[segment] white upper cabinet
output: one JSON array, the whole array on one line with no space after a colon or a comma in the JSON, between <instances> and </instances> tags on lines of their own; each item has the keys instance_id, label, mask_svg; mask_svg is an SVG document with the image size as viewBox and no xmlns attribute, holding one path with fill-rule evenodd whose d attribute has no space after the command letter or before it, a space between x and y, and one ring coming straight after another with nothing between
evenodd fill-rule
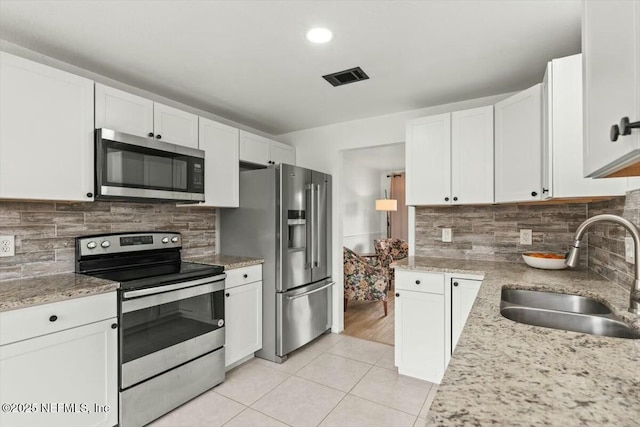
<instances>
[{"instance_id":1,"label":"white upper cabinet","mask_svg":"<svg viewBox=\"0 0 640 427\"><path fill-rule=\"evenodd\" d=\"M199 122L199 149L205 151L205 201L204 206L228 207L239 207L239 130L235 128L200 117Z\"/></svg>"},{"instance_id":2,"label":"white upper cabinet","mask_svg":"<svg viewBox=\"0 0 640 427\"><path fill-rule=\"evenodd\" d=\"M422 118L409 121L406 129L407 205L437 205L493 203L493 106L478 108Z\"/></svg>"},{"instance_id":3,"label":"white upper cabinet","mask_svg":"<svg viewBox=\"0 0 640 427\"><path fill-rule=\"evenodd\" d=\"M95 128L105 128L142 137L151 137L166 142L198 149L198 116L178 109L154 102L150 100L116 89L96 83L95 96Z\"/></svg>"},{"instance_id":4,"label":"white upper cabinet","mask_svg":"<svg viewBox=\"0 0 640 427\"><path fill-rule=\"evenodd\" d=\"M162 141L192 148L198 148L198 116L181 110L158 103L154 103L154 126L155 138Z\"/></svg>"},{"instance_id":5,"label":"white upper cabinet","mask_svg":"<svg viewBox=\"0 0 640 427\"><path fill-rule=\"evenodd\" d=\"M264 137L240 130L240 160L246 162L267 165L270 161L270 140Z\"/></svg>"},{"instance_id":6,"label":"white upper cabinet","mask_svg":"<svg viewBox=\"0 0 640 427\"><path fill-rule=\"evenodd\" d=\"M270 148L270 159L273 164L278 164L283 163L288 164L295 165L295 148L291 146L281 143L275 141L271 141Z\"/></svg>"},{"instance_id":7,"label":"white upper cabinet","mask_svg":"<svg viewBox=\"0 0 640 427\"><path fill-rule=\"evenodd\" d=\"M461 111L452 113L451 124L452 128L451 188L451 198L452 204L479 204L494 203L494 128L493 105L479 108Z\"/></svg>"},{"instance_id":8,"label":"white upper cabinet","mask_svg":"<svg viewBox=\"0 0 640 427\"><path fill-rule=\"evenodd\" d=\"M541 199L541 185L542 179L541 165L542 133L542 84L538 84L532 87L495 104L495 202L506 202L532 201Z\"/></svg>"},{"instance_id":9,"label":"white upper cabinet","mask_svg":"<svg viewBox=\"0 0 640 427\"><path fill-rule=\"evenodd\" d=\"M94 132L93 109L93 81L0 51L0 198L87 201L93 200L93 136Z\"/></svg>"},{"instance_id":10,"label":"white upper cabinet","mask_svg":"<svg viewBox=\"0 0 640 427\"><path fill-rule=\"evenodd\" d=\"M408 121L406 127L406 205L427 205L450 204L451 198L451 113L421 118Z\"/></svg>"},{"instance_id":11,"label":"white upper cabinet","mask_svg":"<svg viewBox=\"0 0 640 427\"><path fill-rule=\"evenodd\" d=\"M640 1L589 0L583 2L582 45L584 72L584 176L604 177L616 172L623 176L640 175L640 129L633 129L629 135L622 135L613 143L610 136L612 126L620 123L622 118L627 117L631 123L640 121ZM622 170L633 165L636 167L626 170Z\"/></svg>"},{"instance_id":12,"label":"white upper cabinet","mask_svg":"<svg viewBox=\"0 0 640 427\"><path fill-rule=\"evenodd\" d=\"M153 101L113 88L97 83L95 85L95 126L97 129L102 128L110 129L125 133L142 137L154 136L154 105Z\"/></svg>"},{"instance_id":13,"label":"white upper cabinet","mask_svg":"<svg viewBox=\"0 0 640 427\"><path fill-rule=\"evenodd\" d=\"M542 192L543 198L567 198L597 196L622 195L626 192L626 178L616 178L601 180L583 177L583 168L581 163L583 148L583 135L582 54L552 60L548 65L543 84L543 153Z\"/></svg>"},{"instance_id":14,"label":"white upper cabinet","mask_svg":"<svg viewBox=\"0 0 640 427\"><path fill-rule=\"evenodd\" d=\"M268 166L272 164L285 163L295 165L295 148L261 136L240 130L240 161Z\"/></svg>"}]
</instances>

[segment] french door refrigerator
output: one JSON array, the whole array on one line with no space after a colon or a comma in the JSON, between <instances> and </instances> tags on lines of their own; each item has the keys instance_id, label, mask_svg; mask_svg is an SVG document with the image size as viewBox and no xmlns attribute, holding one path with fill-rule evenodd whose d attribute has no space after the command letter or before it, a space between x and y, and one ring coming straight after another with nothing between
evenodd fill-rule
<instances>
[{"instance_id":1,"label":"french door refrigerator","mask_svg":"<svg viewBox=\"0 0 640 427\"><path fill-rule=\"evenodd\" d=\"M287 354L311 341L331 328L332 281L331 276L331 175L286 164L282 164L264 169L240 172L240 198L239 209L221 209L220 220L220 252L231 255L242 255L263 258L263 348L255 354L259 357L280 363L286 360Z\"/></svg>"}]
</instances>

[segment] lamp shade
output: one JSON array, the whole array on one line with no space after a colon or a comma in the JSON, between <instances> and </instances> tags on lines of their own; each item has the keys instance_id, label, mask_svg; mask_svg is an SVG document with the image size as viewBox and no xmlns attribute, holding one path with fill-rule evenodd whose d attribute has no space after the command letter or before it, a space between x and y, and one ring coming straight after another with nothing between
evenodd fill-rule
<instances>
[{"instance_id":1,"label":"lamp shade","mask_svg":"<svg viewBox=\"0 0 640 427\"><path fill-rule=\"evenodd\" d=\"M375 203L375 209L378 211L397 211L397 200L393 199L377 199Z\"/></svg>"}]
</instances>

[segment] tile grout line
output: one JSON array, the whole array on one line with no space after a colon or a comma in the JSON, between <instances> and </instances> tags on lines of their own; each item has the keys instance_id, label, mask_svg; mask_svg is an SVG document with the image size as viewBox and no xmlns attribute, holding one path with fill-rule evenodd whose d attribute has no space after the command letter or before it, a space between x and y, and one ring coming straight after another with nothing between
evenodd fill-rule
<instances>
[{"instance_id":1,"label":"tile grout line","mask_svg":"<svg viewBox=\"0 0 640 427\"><path fill-rule=\"evenodd\" d=\"M348 394L353 396L384 407L387 408L407 414L414 417L419 418L419 415L428 397L430 392L433 385L429 387L429 392L427 392L427 395L421 405L417 415L412 414L404 410L396 408L393 407L379 402L373 401L364 397L353 394L350 391ZM365 377L363 375L363 377L358 383ZM379 367L379 368L384 369L386 368ZM400 375L402 374L397 374Z\"/></svg>"}]
</instances>

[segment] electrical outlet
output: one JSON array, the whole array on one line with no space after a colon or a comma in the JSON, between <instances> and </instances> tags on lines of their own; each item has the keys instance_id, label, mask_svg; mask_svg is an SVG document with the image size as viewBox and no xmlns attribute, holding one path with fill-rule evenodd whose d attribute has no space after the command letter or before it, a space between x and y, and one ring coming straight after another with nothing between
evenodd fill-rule
<instances>
[{"instance_id":1,"label":"electrical outlet","mask_svg":"<svg viewBox=\"0 0 640 427\"><path fill-rule=\"evenodd\" d=\"M15 255L15 236L0 236L0 257L10 257Z\"/></svg>"},{"instance_id":2,"label":"electrical outlet","mask_svg":"<svg viewBox=\"0 0 640 427\"><path fill-rule=\"evenodd\" d=\"M442 231L442 242L452 242L452 229L450 228L443 228Z\"/></svg>"},{"instance_id":3,"label":"electrical outlet","mask_svg":"<svg viewBox=\"0 0 640 427\"><path fill-rule=\"evenodd\" d=\"M633 239L632 237L625 237L625 258L626 262L633 264L635 264L635 250L634 246Z\"/></svg>"},{"instance_id":4,"label":"electrical outlet","mask_svg":"<svg viewBox=\"0 0 640 427\"><path fill-rule=\"evenodd\" d=\"M530 229L521 229L520 232L520 244L523 245L532 245L532 230Z\"/></svg>"}]
</instances>

